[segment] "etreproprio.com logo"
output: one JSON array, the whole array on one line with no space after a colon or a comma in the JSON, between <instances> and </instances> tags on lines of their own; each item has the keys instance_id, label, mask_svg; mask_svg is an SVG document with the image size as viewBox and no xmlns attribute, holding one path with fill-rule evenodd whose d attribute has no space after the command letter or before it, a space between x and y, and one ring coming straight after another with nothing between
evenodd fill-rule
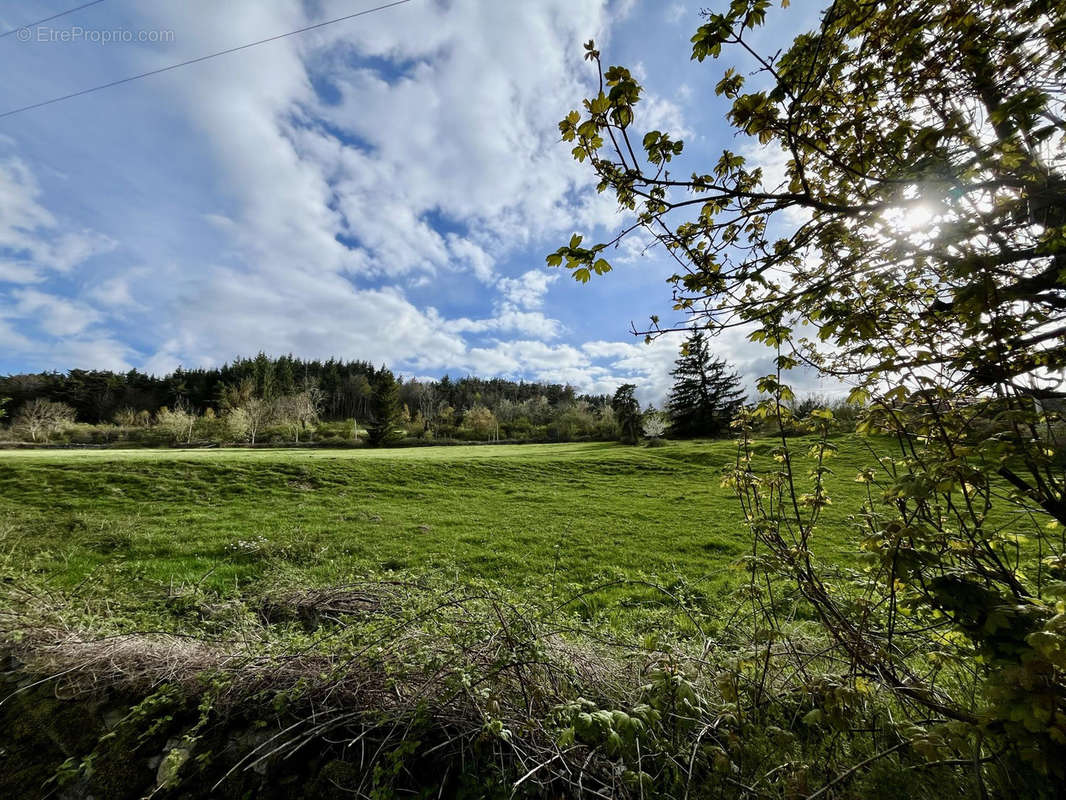
<instances>
[{"instance_id":1,"label":"etreproprio.com logo","mask_svg":"<svg viewBox=\"0 0 1066 800\"><path fill-rule=\"evenodd\" d=\"M16 33L17 40L24 43L81 43L102 44L143 43L170 43L176 39L173 30L157 29L134 29L120 28L104 29L75 26L60 28L39 25L32 27L22 27Z\"/></svg>"}]
</instances>

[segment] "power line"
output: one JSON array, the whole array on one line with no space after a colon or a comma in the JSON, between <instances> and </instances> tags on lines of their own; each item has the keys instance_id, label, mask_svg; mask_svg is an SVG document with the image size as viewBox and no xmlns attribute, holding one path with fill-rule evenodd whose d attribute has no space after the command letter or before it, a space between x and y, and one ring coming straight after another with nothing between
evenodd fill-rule
<instances>
[{"instance_id":1,"label":"power line","mask_svg":"<svg viewBox=\"0 0 1066 800\"><path fill-rule=\"evenodd\" d=\"M62 17L91 6L104 2L104 0L93 0L93 2L89 2L79 6L27 24L19 27L13 28L0 34L0 39L13 34L20 30L31 28L46 22Z\"/></svg>"},{"instance_id":2,"label":"power line","mask_svg":"<svg viewBox=\"0 0 1066 800\"><path fill-rule=\"evenodd\" d=\"M168 66L92 87L69 94L14 109L0 113L0 119L31 110L95 92L204 61L289 37L405 4L412 0L397 0L392 2L359 12L319 23L253 42L184 61Z\"/></svg>"}]
</instances>

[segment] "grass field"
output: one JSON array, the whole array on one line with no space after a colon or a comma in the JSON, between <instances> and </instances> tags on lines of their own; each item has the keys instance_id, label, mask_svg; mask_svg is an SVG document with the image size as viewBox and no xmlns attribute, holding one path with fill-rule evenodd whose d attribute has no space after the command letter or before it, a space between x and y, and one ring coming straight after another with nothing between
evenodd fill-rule
<instances>
[{"instance_id":1,"label":"grass field","mask_svg":"<svg viewBox=\"0 0 1066 800\"><path fill-rule=\"evenodd\" d=\"M751 547L737 501L720 481L735 459L735 444L723 441L673 443L654 449L600 443L367 450L264 450L10 451L0 454L0 570L10 577L31 576L67 590L89 580L117 596L167 592L174 586L193 585L223 594L253 590L281 574L306 585L336 584L363 575L392 571L458 582L482 581L518 593L573 592L607 581L648 579L669 586L683 579L710 606L746 578L739 560ZM821 550L846 560L851 552L840 509L856 509L861 488L853 477L872 458L860 440L845 436L833 464L835 505L826 510ZM627 616L625 609L654 601L655 591L630 586L583 597L582 610Z\"/></svg>"},{"instance_id":2,"label":"grass field","mask_svg":"<svg viewBox=\"0 0 1066 800\"><path fill-rule=\"evenodd\" d=\"M907 709L866 685L842 714L842 682L824 630L790 581L757 574L758 588L780 614L780 638L767 638L744 559L753 545L737 499L721 480L736 461L734 442L675 442L654 448L599 444L446 447L384 450L48 450L0 452L0 638L23 668L18 680L36 691L1 709L0 794L30 796L25 789L79 780L97 796L154 797L159 768L183 742L182 787L220 785L233 772L233 796L256 796L254 773L232 771L277 737L292 751L262 755L264 786L327 783L330 788L283 796L354 797L366 781L389 790L366 796L440 795L439 778L455 768L478 789L451 796L512 796L521 777L568 754L556 777L583 775L595 754L606 785L625 767L649 776L638 796L681 796L694 786L716 786L715 750L700 750L705 731L724 724L746 770L741 788L777 773L776 764L809 763L816 779L832 786L844 755L860 764L886 755L879 726ZM866 491L855 475L891 450L889 442L840 435L827 488L831 497L811 541L823 575L858 564L861 532L847 517L860 511ZM121 740L91 704L57 705L54 699L103 686L130 693L108 713L129 722ZM596 720L632 726L637 713L649 747L625 751ZM790 440L798 493L812 463L807 439ZM874 772L845 797L931 796L905 789L872 794L882 775ZM901 775L928 764L926 754L902 752L883 772ZM779 470L770 440L755 444L755 471ZM746 691L764 704L758 715L735 712ZM945 773L948 794L962 797L967 778ZM353 745L371 734L370 761ZM690 786L697 754L704 778ZM164 796L209 796L205 789ZM929 668L921 647L914 665Z\"/></svg>"}]
</instances>

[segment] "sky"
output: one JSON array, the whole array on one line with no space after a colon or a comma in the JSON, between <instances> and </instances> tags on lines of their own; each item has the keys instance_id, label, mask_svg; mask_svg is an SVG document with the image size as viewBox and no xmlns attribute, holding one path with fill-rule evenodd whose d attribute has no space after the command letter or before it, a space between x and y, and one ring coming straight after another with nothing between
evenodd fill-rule
<instances>
[{"instance_id":1,"label":"sky","mask_svg":"<svg viewBox=\"0 0 1066 800\"><path fill-rule=\"evenodd\" d=\"M259 352L386 363L403 376L477 375L571 383L582 392L605 393L632 381L645 403L662 403L682 336L669 334L649 344L629 332L655 314L672 325L686 320L670 308L669 265L659 249L643 250L638 239L610 254L616 270L583 286L543 259L578 231L589 241L610 239L625 222L608 194L596 194L591 169L572 160L556 124L590 92L595 77L581 44L594 37L607 63L629 66L645 83L647 94L637 109L640 128L675 131L687 143L682 170L714 162L724 147L774 160L750 141L737 141L712 90L727 63L691 62L689 40L710 0L411 0L403 5L16 115L0 118L0 373L88 368L166 373L177 367L209 366ZM374 7L382 0L152 0L107 0L0 40L6 80L0 86L1 112ZM715 339L714 350L733 363L748 383L770 369L770 352L733 330ZM0 34L78 5L77 0L0 1ZM806 0L771 15L762 40L776 46L814 23L817 3ZM813 375L799 375L798 388L824 390Z\"/></svg>"}]
</instances>

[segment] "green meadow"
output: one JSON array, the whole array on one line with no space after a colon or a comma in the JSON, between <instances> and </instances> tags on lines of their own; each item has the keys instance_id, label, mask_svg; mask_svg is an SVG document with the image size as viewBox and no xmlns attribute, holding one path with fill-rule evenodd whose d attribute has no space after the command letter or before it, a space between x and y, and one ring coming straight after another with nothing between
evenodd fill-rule
<instances>
[{"instance_id":1,"label":"green meadow","mask_svg":"<svg viewBox=\"0 0 1066 800\"><path fill-rule=\"evenodd\" d=\"M819 727L821 697L802 671L838 667L809 656L823 647L813 610L791 582L748 570L754 544L738 499L723 480L737 464L737 443L724 441L669 442L653 447L600 443L379 449L29 450L0 452L0 627L17 658L31 662L36 688L0 713L15 766L1 788L84 783L97 796L142 797L160 789L159 762L131 754L146 740L161 760L183 741L198 760L181 774L181 797L209 796L239 758L261 758L268 775L308 784L304 794L256 795L258 777L243 767L229 796L346 797L363 784L386 787L373 797L440 794L437 778L458 762L475 792L443 796L510 796L528 766L499 766L497 742L543 747L535 761L546 764L587 718L630 720L628 709L674 708L683 690L697 715L718 706L734 715L735 696L724 694L768 660L758 618L752 608L771 593L790 637L804 643L802 669L774 666L785 687L735 738L751 752L751 769L804 757L827 776L835 774L839 729ZM821 575L840 578L863 558L861 526L848 517L861 511L868 486L855 480L861 471L893 452L890 440L840 434L827 483L829 497L811 542ZM122 741L88 704L59 708L52 699L72 672L92 686L131 692L111 713L131 722ZM319 741L305 760L285 760L309 739L286 735L320 719L355 720L340 738ZM814 462L809 437L788 440L798 495ZM761 474L779 471L778 440L756 441L752 468ZM592 731L574 768L584 770L596 753L616 776L619 752L601 751ZM689 779L654 767L645 782L664 798ZM655 740L691 759L694 745L674 727L658 727ZM283 759L249 750L249 730L282 739ZM906 790L867 794L882 778L872 773L844 797L931 796ZM860 694L862 706L875 718L901 712L885 697ZM77 713L87 719L85 736L72 741L60 713ZM348 743L376 735L369 770ZM880 746L854 739L841 745L861 761ZM454 744L457 724L477 748L437 755ZM903 754L901 764L925 766L924 755Z\"/></svg>"},{"instance_id":2,"label":"green meadow","mask_svg":"<svg viewBox=\"0 0 1066 800\"><path fill-rule=\"evenodd\" d=\"M748 577L741 560L752 548L738 501L721 480L736 461L736 445L731 441L672 442L656 449L603 443L505 446L472 446L375 450L11 450L0 455L0 569L8 580L32 579L66 591L93 585L118 599L157 596L188 585L223 595L254 592L280 580L305 586L334 585L366 576L394 573L452 583L483 583L519 596L581 595L577 610L616 619L637 618L629 611L663 599L656 586L676 587L682 582L710 611L729 602L728 595ZM830 484L836 503L825 510L818 547L827 557L847 561L857 549L849 542L843 509L858 509L862 487L854 477L872 458L863 439L840 437ZM770 441L756 446L770 469ZM804 440L794 440L796 452L805 457Z\"/></svg>"}]
</instances>

